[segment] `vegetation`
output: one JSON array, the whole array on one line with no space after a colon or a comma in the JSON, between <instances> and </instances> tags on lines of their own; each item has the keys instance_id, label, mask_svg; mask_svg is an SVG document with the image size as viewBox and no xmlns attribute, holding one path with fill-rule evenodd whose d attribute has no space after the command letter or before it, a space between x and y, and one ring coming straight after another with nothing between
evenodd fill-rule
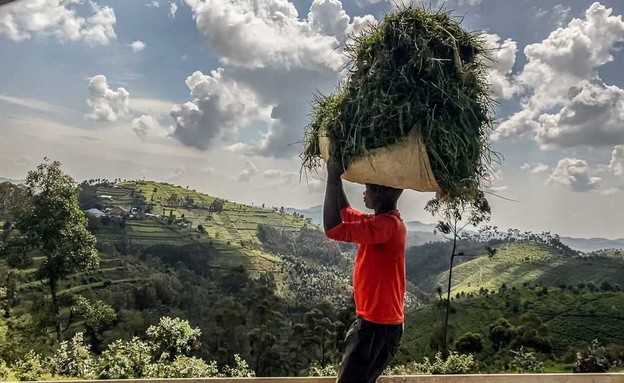
<instances>
[{"instance_id":1,"label":"vegetation","mask_svg":"<svg viewBox=\"0 0 624 383\"><path fill-rule=\"evenodd\" d=\"M1 248L7 259L8 265L14 267L28 266L32 263L31 256L35 250L45 258L36 270L36 277L48 285L51 299L50 307L54 322L54 326L59 342L62 341L62 330L58 289L61 280L80 270L89 270L97 267L99 259L95 246L95 237L88 231L86 217L80 210L77 199L78 191L73 179L61 171L59 162L40 164L35 171L29 172L26 181L26 190L31 200L17 216L14 226L16 231Z\"/></svg>"},{"instance_id":2,"label":"vegetation","mask_svg":"<svg viewBox=\"0 0 624 383\"><path fill-rule=\"evenodd\" d=\"M245 206L172 185L144 181L92 180L81 183L80 189L61 173L54 177L44 176L59 169L55 163L45 163L34 172L33 180L51 180L46 193L28 189L3 188L12 199L0 214L0 219L12 225L4 234L0 271L0 379L163 377L182 378L224 376L330 376L337 371L346 332L355 318L350 285L354 248L329 241L314 225L279 208ZM455 252L475 254L476 258L457 258L450 300L434 292L440 281L446 281L452 242L427 245L407 250L408 285L406 331L399 353L389 371L395 374L418 373L576 371L581 372L620 368L624 358L620 313L624 308L624 294L621 290L621 252L608 252L580 255L561 246L556 235L509 232L503 235L495 231L457 240ZM54 252L57 234L86 233L95 237L99 267L80 266L85 254L78 246L72 257L60 257ZM71 217L71 222L55 222L64 229L37 242L44 235L21 222L37 208L43 217L54 204L38 202L50 197L55 189L63 198L54 199L59 217ZM69 271L57 274L57 310L53 307L48 275L43 279L40 270L53 259ZM75 205L84 210L93 208L97 202L106 216L85 218ZM21 239L33 239L32 243L48 243L47 247L33 246L20 253L15 245ZM443 340L444 312L449 309L448 343ZM60 317L60 339L55 326Z\"/></svg>"}]
</instances>

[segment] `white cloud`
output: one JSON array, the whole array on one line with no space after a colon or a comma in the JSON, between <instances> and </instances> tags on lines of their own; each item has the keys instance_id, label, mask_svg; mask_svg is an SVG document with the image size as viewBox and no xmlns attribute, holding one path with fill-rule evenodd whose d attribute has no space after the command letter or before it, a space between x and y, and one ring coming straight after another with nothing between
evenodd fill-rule
<instances>
[{"instance_id":1,"label":"white cloud","mask_svg":"<svg viewBox=\"0 0 624 383\"><path fill-rule=\"evenodd\" d=\"M295 172L285 172L279 169L270 169L263 172L263 177L267 179L275 182L276 184L283 185L289 184L295 180L296 180L299 174Z\"/></svg>"},{"instance_id":2,"label":"white cloud","mask_svg":"<svg viewBox=\"0 0 624 383\"><path fill-rule=\"evenodd\" d=\"M175 18L176 12L177 14L178 6L175 2L171 2L173 3L170 3L169 15L171 18Z\"/></svg>"},{"instance_id":3,"label":"white cloud","mask_svg":"<svg viewBox=\"0 0 624 383\"><path fill-rule=\"evenodd\" d=\"M549 170L550 168L548 165L540 162L534 165L532 165L528 163L523 163L520 167L521 171L522 170L528 171L533 174L537 174L545 172Z\"/></svg>"},{"instance_id":4,"label":"white cloud","mask_svg":"<svg viewBox=\"0 0 624 383\"><path fill-rule=\"evenodd\" d=\"M278 178L282 176L282 171L278 169L271 169L264 172L263 175L265 178L272 179Z\"/></svg>"},{"instance_id":5,"label":"white cloud","mask_svg":"<svg viewBox=\"0 0 624 383\"><path fill-rule=\"evenodd\" d=\"M89 98L87 102L92 112L87 115L88 118L101 121L113 122L126 119L129 115L129 94L122 86L114 90L110 88L104 75L98 75L91 78L89 82Z\"/></svg>"},{"instance_id":6,"label":"white cloud","mask_svg":"<svg viewBox=\"0 0 624 383\"><path fill-rule=\"evenodd\" d=\"M160 2L157 0L153 0L147 3L146 2L146 7L155 8L159 8L160 6Z\"/></svg>"},{"instance_id":7,"label":"white cloud","mask_svg":"<svg viewBox=\"0 0 624 383\"><path fill-rule=\"evenodd\" d=\"M582 81L579 86L570 88L569 95L570 99L564 107L556 114L542 114L539 118L540 126L537 130L537 141L543 149L572 147L585 145L594 147L611 146L615 143L619 144L624 142L624 90L614 86L607 86L601 81L596 79L592 81Z\"/></svg>"},{"instance_id":8,"label":"white cloud","mask_svg":"<svg viewBox=\"0 0 624 383\"><path fill-rule=\"evenodd\" d=\"M374 16L369 14L364 16L355 16L352 21L348 26L346 30L346 36L353 37L357 36L364 31L366 27L370 25L374 25L378 23Z\"/></svg>"},{"instance_id":9,"label":"white cloud","mask_svg":"<svg viewBox=\"0 0 624 383\"><path fill-rule=\"evenodd\" d=\"M500 99L511 99L518 90L517 85L512 82L512 70L516 60L517 47L517 43L511 39L500 41L501 37L495 34L484 33L483 35L485 46L492 61L487 63L490 69L488 82L489 81L491 90L495 98Z\"/></svg>"},{"instance_id":10,"label":"white cloud","mask_svg":"<svg viewBox=\"0 0 624 383\"><path fill-rule=\"evenodd\" d=\"M253 176L257 175L259 173L259 169L251 161L247 161L247 164L245 169L239 173L237 177L236 178L237 181L242 182L249 182Z\"/></svg>"},{"instance_id":11,"label":"white cloud","mask_svg":"<svg viewBox=\"0 0 624 383\"><path fill-rule=\"evenodd\" d=\"M586 161L573 158L563 158L558 162L557 166L549 176L548 183L561 185L569 187L572 191L579 192L585 192L598 189L600 185L601 177L594 176Z\"/></svg>"},{"instance_id":12,"label":"white cloud","mask_svg":"<svg viewBox=\"0 0 624 383\"><path fill-rule=\"evenodd\" d=\"M199 171L203 174L207 174L210 175L215 173L216 169L213 167L208 167L201 169L201 171Z\"/></svg>"},{"instance_id":13,"label":"white cloud","mask_svg":"<svg viewBox=\"0 0 624 383\"><path fill-rule=\"evenodd\" d=\"M545 164L541 163L539 163L533 169L532 168L530 172L535 174L545 172L549 170L549 166Z\"/></svg>"},{"instance_id":14,"label":"white cloud","mask_svg":"<svg viewBox=\"0 0 624 383\"><path fill-rule=\"evenodd\" d=\"M4 35L10 39L16 41L28 40L36 36L51 37L60 42L84 42L90 45L105 45L116 38L114 27L116 23L116 17L113 8L106 6L101 6L94 2L91 2L92 15L86 18L77 15L75 7L79 2L75 0L40 0L36 1L17 1L0 7L0 36Z\"/></svg>"},{"instance_id":15,"label":"white cloud","mask_svg":"<svg viewBox=\"0 0 624 383\"><path fill-rule=\"evenodd\" d=\"M603 189L599 191L600 193L601 194L605 196L610 196L615 194L622 190L621 188L614 188L616 187L612 188Z\"/></svg>"},{"instance_id":16,"label":"white cloud","mask_svg":"<svg viewBox=\"0 0 624 383\"><path fill-rule=\"evenodd\" d=\"M145 43L139 40L135 41L131 44L130 45L132 49L135 53L144 50L146 46Z\"/></svg>"},{"instance_id":17,"label":"white cloud","mask_svg":"<svg viewBox=\"0 0 624 383\"><path fill-rule=\"evenodd\" d=\"M223 75L224 70L221 68L206 75L199 71L195 72L187 78L186 83L191 93L191 101L173 106L170 113L176 124L174 132L174 136L184 144L201 149L206 149L222 139L230 137L241 127L256 118L268 118L268 111L260 106L256 95L249 87Z\"/></svg>"},{"instance_id":18,"label":"white cloud","mask_svg":"<svg viewBox=\"0 0 624 383\"><path fill-rule=\"evenodd\" d=\"M341 42L346 40L346 32L350 22L350 17L342 7L342 3L338 0L316 0L312 3L307 19L312 29L324 35L334 36Z\"/></svg>"},{"instance_id":19,"label":"white cloud","mask_svg":"<svg viewBox=\"0 0 624 383\"><path fill-rule=\"evenodd\" d=\"M501 123L492 134L491 137L494 140L499 140L511 138L520 137L527 133L536 131L539 127L539 123L534 120L536 112L530 109L524 109L515 113L509 118Z\"/></svg>"},{"instance_id":20,"label":"white cloud","mask_svg":"<svg viewBox=\"0 0 624 383\"><path fill-rule=\"evenodd\" d=\"M337 70L345 60L337 49L339 42L335 37L319 34L309 22L300 19L295 6L287 0L268 0L260 2L252 0L243 0L235 2L216 0L185 0L194 12L197 27L210 41L211 45L220 55L223 63L249 68L280 67L286 70L294 67L301 68L316 69L319 65ZM313 6L325 0L314 0Z\"/></svg>"},{"instance_id":21,"label":"white cloud","mask_svg":"<svg viewBox=\"0 0 624 383\"><path fill-rule=\"evenodd\" d=\"M323 180L314 178L316 179L307 180L307 186L308 190L312 193L322 193L325 189L325 183Z\"/></svg>"},{"instance_id":22,"label":"white cloud","mask_svg":"<svg viewBox=\"0 0 624 383\"><path fill-rule=\"evenodd\" d=\"M609 165L609 169L614 175L624 177L624 145L617 145L612 152L612 157Z\"/></svg>"},{"instance_id":23,"label":"white cloud","mask_svg":"<svg viewBox=\"0 0 624 383\"><path fill-rule=\"evenodd\" d=\"M158 121L154 116L150 115L142 115L132 120L131 125L134 131L141 139L145 139L149 132L154 130L159 131L161 127Z\"/></svg>"},{"instance_id":24,"label":"white cloud","mask_svg":"<svg viewBox=\"0 0 624 383\"><path fill-rule=\"evenodd\" d=\"M300 147L294 144L300 142L309 111L310 100L316 90L325 93L333 90L341 78L346 58L343 53L341 43L349 33L357 33L366 22L375 21L372 16L357 17L351 22L338 0L313 0L308 15L309 19L300 18L297 10L292 3L286 0L269 0L260 2L253 0L228 1L214 0L186 0L194 14L198 30L206 37L219 56L223 67L217 82L237 84L258 107L249 107L245 110L261 109L262 120L267 121L267 129L257 144L234 143L229 149L254 156L292 157L300 152ZM212 119L219 122L218 131L233 131L251 120L244 114L226 112L215 106L210 115ZM207 143L219 134L205 134L182 142L204 149L210 147ZM188 104L184 114L196 114L201 109ZM215 131L203 123L200 128L192 131ZM224 95L233 92L223 89Z\"/></svg>"},{"instance_id":25,"label":"white cloud","mask_svg":"<svg viewBox=\"0 0 624 383\"><path fill-rule=\"evenodd\" d=\"M571 7L568 7L561 4L558 4L553 7L552 21L553 20L558 27L562 27L567 19L571 10Z\"/></svg>"},{"instance_id":26,"label":"white cloud","mask_svg":"<svg viewBox=\"0 0 624 383\"><path fill-rule=\"evenodd\" d=\"M493 140L518 137L528 133L539 132L536 138L542 146L570 146L581 144L580 139L572 139L567 132L582 131L585 139L590 138L586 131L588 126L582 119L599 118L591 115L603 106L600 102L613 102L614 93L618 93L619 88L606 86L598 76L596 69L613 60L612 53L620 43L624 41L624 22L621 16L612 16L612 10L596 2L586 10L584 19L575 18L569 22L565 28L558 28L540 43L532 44L525 47L524 52L527 58L527 63L517 78L518 82L529 94L522 104L522 109L500 125L492 136ZM605 138L601 137L582 143L590 145ZM559 113L549 114L553 108L562 109ZM597 95L597 100L592 101L587 98ZM559 126L562 121L569 124ZM577 112L582 115L573 116Z\"/></svg>"}]
</instances>

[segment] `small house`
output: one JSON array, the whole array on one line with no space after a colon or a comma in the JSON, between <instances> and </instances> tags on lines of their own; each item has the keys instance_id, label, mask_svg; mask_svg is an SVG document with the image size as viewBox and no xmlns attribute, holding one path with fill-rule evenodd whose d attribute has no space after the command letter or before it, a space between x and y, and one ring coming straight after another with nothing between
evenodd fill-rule
<instances>
[{"instance_id":1,"label":"small house","mask_svg":"<svg viewBox=\"0 0 624 383\"><path fill-rule=\"evenodd\" d=\"M121 207L116 206L114 207L109 209L108 213L112 216L121 217L123 217L127 215L128 213L129 212L125 209Z\"/></svg>"},{"instance_id":2,"label":"small house","mask_svg":"<svg viewBox=\"0 0 624 383\"><path fill-rule=\"evenodd\" d=\"M100 210L96 208L93 208L85 210L85 213L89 216L99 218L106 215L106 213L105 213Z\"/></svg>"}]
</instances>

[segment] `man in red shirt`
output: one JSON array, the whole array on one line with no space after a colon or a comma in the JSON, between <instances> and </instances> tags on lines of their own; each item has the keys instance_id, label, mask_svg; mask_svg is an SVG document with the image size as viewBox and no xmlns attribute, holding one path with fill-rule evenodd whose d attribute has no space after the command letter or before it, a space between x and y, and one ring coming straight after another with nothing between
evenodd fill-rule
<instances>
[{"instance_id":1,"label":"man in red shirt","mask_svg":"<svg viewBox=\"0 0 624 383\"><path fill-rule=\"evenodd\" d=\"M344 171L340 165L330 162L328 166L328 175L323 214L324 227L327 237L334 240L359 244L355 262L353 276L354 297L357 319L348 331L345 341L346 348L337 381L339 383L374 383L389 364L398 350L403 332L404 310L404 296L406 287L405 264L406 228L397 209L397 202L403 190L377 185L367 184L364 194L364 201L367 208L374 210L374 214L365 214L351 208L342 185L341 175Z\"/></svg>"}]
</instances>

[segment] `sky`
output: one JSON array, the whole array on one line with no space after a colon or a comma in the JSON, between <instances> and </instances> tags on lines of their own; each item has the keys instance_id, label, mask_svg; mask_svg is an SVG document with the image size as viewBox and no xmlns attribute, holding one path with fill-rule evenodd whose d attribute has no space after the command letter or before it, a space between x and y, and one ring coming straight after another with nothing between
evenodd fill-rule
<instances>
[{"instance_id":1,"label":"sky","mask_svg":"<svg viewBox=\"0 0 624 383\"><path fill-rule=\"evenodd\" d=\"M20 0L0 8L0 176L21 179L45 157L62 162L63 169L77 180L93 178L149 179L183 185L217 196L249 204L303 208L322 204L324 171L301 178L301 142L314 92L331 93L343 77L343 46L368 23L378 22L397 2L382 0ZM493 148L505 157L487 191L493 209L491 223L502 228L554 232L563 236L624 238L624 185L624 23L624 2L617 0L589 1L579 0L431 0L425 6L445 8L462 17L465 28L483 33L496 61L488 65L491 91L498 101L496 130L490 136ZM400 208L405 219L434 222L423 206L433 195L408 190L402 198ZM362 185L346 184L353 206L362 208Z\"/></svg>"}]
</instances>

